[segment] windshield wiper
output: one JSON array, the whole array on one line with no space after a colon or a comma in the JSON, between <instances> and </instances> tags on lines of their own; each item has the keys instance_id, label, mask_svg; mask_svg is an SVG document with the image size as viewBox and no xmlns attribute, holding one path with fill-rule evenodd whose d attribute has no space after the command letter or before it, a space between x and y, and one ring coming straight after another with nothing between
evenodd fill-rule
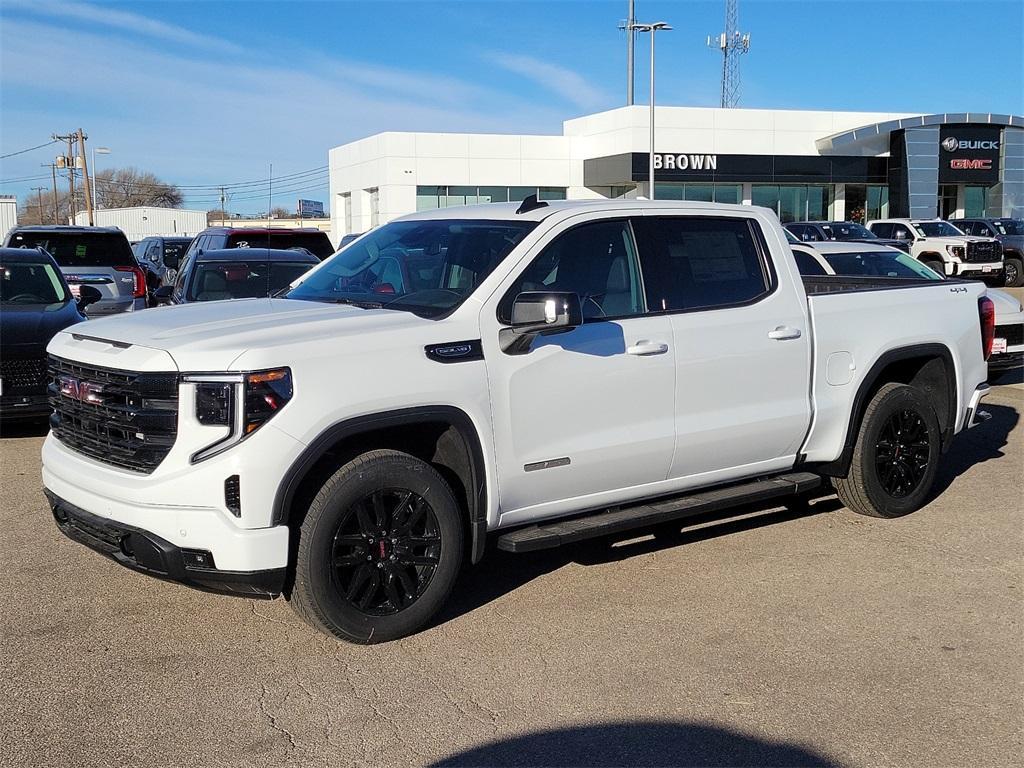
<instances>
[{"instance_id":1,"label":"windshield wiper","mask_svg":"<svg viewBox=\"0 0 1024 768\"><path fill-rule=\"evenodd\" d=\"M338 298L334 299L316 299L330 303L351 305L366 309L380 309L384 305L380 302L365 301L346 298Z\"/></svg>"}]
</instances>

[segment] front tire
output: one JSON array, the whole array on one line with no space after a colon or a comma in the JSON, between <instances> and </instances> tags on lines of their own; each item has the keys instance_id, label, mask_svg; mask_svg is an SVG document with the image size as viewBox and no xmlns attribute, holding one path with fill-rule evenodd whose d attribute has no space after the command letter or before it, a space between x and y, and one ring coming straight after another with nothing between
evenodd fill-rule
<instances>
[{"instance_id":1,"label":"front tire","mask_svg":"<svg viewBox=\"0 0 1024 768\"><path fill-rule=\"evenodd\" d=\"M1003 275L1005 287L1017 287L1024 286L1024 261L1021 257L1015 256L1007 256L1004 260L1004 268Z\"/></svg>"},{"instance_id":2,"label":"front tire","mask_svg":"<svg viewBox=\"0 0 1024 768\"><path fill-rule=\"evenodd\" d=\"M931 404L921 391L910 385L890 383L880 388L868 405L861 423L850 468L846 477L836 478L834 482L839 498L849 509L860 514L883 518L895 518L911 513L923 506L931 490L936 475L940 453L940 431L937 417Z\"/></svg>"},{"instance_id":3,"label":"front tire","mask_svg":"<svg viewBox=\"0 0 1024 768\"><path fill-rule=\"evenodd\" d=\"M295 578L290 600L297 613L315 628L349 642L365 644L383 642L409 635L422 628L446 602L461 566L463 554L462 514L449 485L432 466L410 455L389 449L365 453L340 468L326 481L312 503L299 531Z\"/></svg>"},{"instance_id":4,"label":"front tire","mask_svg":"<svg viewBox=\"0 0 1024 768\"><path fill-rule=\"evenodd\" d=\"M946 276L946 273L944 264L941 260L925 258L921 260L923 264L942 276Z\"/></svg>"}]
</instances>

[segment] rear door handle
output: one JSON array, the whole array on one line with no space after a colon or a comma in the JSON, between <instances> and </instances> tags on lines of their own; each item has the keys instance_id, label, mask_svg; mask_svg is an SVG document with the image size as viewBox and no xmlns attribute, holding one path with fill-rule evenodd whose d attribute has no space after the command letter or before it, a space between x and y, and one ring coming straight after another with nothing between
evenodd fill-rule
<instances>
[{"instance_id":1,"label":"rear door handle","mask_svg":"<svg viewBox=\"0 0 1024 768\"><path fill-rule=\"evenodd\" d=\"M654 342L647 340L639 340L636 344L629 346L626 350L627 354L638 356L644 356L664 354L670 349L667 343Z\"/></svg>"},{"instance_id":2,"label":"rear door handle","mask_svg":"<svg viewBox=\"0 0 1024 768\"><path fill-rule=\"evenodd\" d=\"M768 332L768 338L775 340L787 340L800 338L802 333L800 329L783 326L779 326L773 330Z\"/></svg>"}]
</instances>

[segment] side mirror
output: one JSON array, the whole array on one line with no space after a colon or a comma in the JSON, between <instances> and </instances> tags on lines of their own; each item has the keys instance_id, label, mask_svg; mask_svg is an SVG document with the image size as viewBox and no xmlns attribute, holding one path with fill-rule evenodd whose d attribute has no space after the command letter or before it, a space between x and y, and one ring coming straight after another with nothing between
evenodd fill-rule
<instances>
[{"instance_id":1,"label":"side mirror","mask_svg":"<svg viewBox=\"0 0 1024 768\"><path fill-rule=\"evenodd\" d=\"M77 305L80 311L84 311L89 305L99 302L102 298L101 292L95 287L88 285L82 285L79 289L79 294L77 300Z\"/></svg>"},{"instance_id":2,"label":"side mirror","mask_svg":"<svg viewBox=\"0 0 1024 768\"><path fill-rule=\"evenodd\" d=\"M901 240L907 240L908 238L906 232L902 230L898 230L893 235L894 239Z\"/></svg>"},{"instance_id":3,"label":"side mirror","mask_svg":"<svg viewBox=\"0 0 1024 768\"><path fill-rule=\"evenodd\" d=\"M509 354L523 354L529 352L530 343L538 336L566 332L582 325L583 321L582 305L578 294L565 292L525 292L518 295L513 304L511 314L511 326L500 331L499 340L502 350Z\"/></svg>"},{"instance_id":4,"label":"side mirror","mask_svg":"<svg viewBox=\"0 0 1024 768\"><path fill-rule=\"evenodd\" d=\"M154 300L158 303L167 303L171 300L173 293L173 286L165 285L156 289L153 293Z\"/></svg>"}]
</instances>

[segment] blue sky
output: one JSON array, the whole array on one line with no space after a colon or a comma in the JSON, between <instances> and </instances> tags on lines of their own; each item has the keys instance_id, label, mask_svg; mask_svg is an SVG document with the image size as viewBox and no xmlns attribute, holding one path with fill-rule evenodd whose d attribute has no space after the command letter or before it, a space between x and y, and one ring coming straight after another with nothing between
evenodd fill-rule
<instances>
[{"instance_id":1,"label":"blue sky","mask_svg":"<svg viewBox=\"0 0 1024 768\"><path fill-rule=\"evenodd\" d=\"M265 178L272 162L275 176L323 168L330 147L383 130L559 133L562 119L622 105L625 87L625 37L616 27L625 14L626 1L469 2L186 2L84 3L2 0L0 16L0 155L42 144L54 133L84 128L93 144L112 148L99 167L135 165L185 187L187 206L208 209L217 204L210 186ZM752 51L743 58L741 107L918 112L981 111L1024 114L1024 1L897 2L740 0L740 28L752 35ZM724 2L636 0L640 21L666 20L676 28L658 38L658 103L694 106L717 106L721 60L704 39L722 29ZM33 186L49 186L48 163L56 146L0 160L0 193L26 197ZM297 196L326 200L326 172L310 173L280 184L274 202L291 208ZM261 186L235 189L228 208L248 212L267 209ZM637 101L646 101L646 40L638 42Z\"/></svg>"}]
</instances>

